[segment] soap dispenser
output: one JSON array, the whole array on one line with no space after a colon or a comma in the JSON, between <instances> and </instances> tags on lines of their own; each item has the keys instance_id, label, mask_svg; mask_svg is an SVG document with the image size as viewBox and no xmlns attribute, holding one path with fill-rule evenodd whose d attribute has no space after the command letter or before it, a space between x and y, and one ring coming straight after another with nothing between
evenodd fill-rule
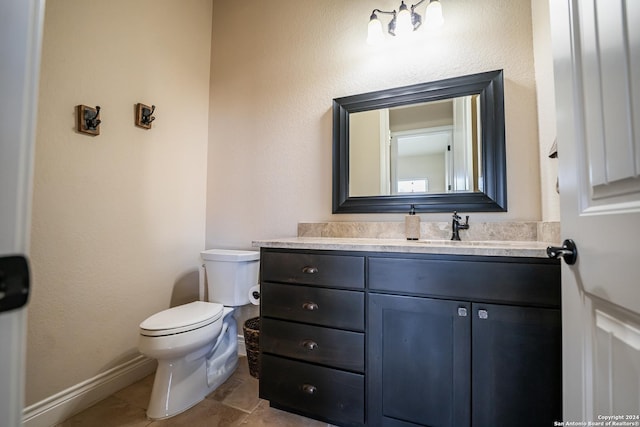
<instances>
[{"instance_id":1,"label":"soap dispenser","mask_svg":"<svg viewBox=\"0 0 640 427\"><path fill-rule=\"evenodd\" d=\"M407 240L419 240L420 234L420 217L415 214L415 207L412 203L409 214L405 216L405 234Z\"/></svg>"}]
</instances>

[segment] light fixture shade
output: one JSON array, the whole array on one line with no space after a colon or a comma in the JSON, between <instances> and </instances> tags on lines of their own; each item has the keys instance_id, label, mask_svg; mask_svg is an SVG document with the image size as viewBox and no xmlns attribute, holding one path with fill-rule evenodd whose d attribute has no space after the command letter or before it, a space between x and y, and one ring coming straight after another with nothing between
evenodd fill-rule
<instances>
[{"instance_id":1,"label":"light fixture shade","mask_svg":"<svg viewBox=\"0 0 640 427\"><path fill-rule=\"evenodd\" d=\"M374 9L370 17L367 40L368 44L375 44L383 42L385 38L385 32L379 19L377 14L391 15L392 17L387 26L387 32L392 36L399 36L403 38L417 30L423 23L423 17L415 11L416 7L422 5L427 0L420 0L409 9L403 0L402 0L398 10L387 11L379 9ZM442 7L439 0L430 0L427 5L424 17L424 24L432 28L443 26L444 21L442 14Z\"/></svg>"},{"instance_id":2,"label":"light fixture shade","mask_svg":"<svg viewBox=\"0 0 640 427\"><path fill-rule=\"evenodd\" d=\"M384 36L382 24L375 14L372 14L370 21L368 25L368 32L367 43L372 44L376 44L380 43L384 40Z\"/></svg>"},{"instance_id":3,"label":"light fixture shade","mask_svg":"<svg viewBox=\"0 0 640 427\"><path fill-rule=\"evenodd\" d=\"M421 25L422 23L422 19L420 15L412 11L411 15L413 28L414 31L418 29Z\"/></svg>"},{"instance_id":4,"label":"light fixture shade","mask_svg":"<svg viewBox=\"0 0 640 427\"><path fill-rule=\"evenodd\" d=\"M388 24L388 33L392 35L392 36L396 36L396 20L397 22L395 11L392 19Z\"/></svg>"},{"instance_id":5,"label":"light fixture shade","mask_svg":"<svg viewBox=\"0 0 640 427\"><path fill-rule=\"evenodd\" d=\"M395 33L396 35L400 36L411 33L414 29L412 21L412 16L406 5L403 0L401 4L397 17Z\"/></svg>"},{"instance_id":6,"label":"light fixture shade","mask_svg":"<svg viewBox=\"0 0 640 427\"><path fill-rule=\"evenodd\" d=\"M443 25L444 21L442 13L442 8L441 3L437 0L431 0L426 10L425 17L425 22L428 27L439 27Z\"/></svg>"}]
</instances>

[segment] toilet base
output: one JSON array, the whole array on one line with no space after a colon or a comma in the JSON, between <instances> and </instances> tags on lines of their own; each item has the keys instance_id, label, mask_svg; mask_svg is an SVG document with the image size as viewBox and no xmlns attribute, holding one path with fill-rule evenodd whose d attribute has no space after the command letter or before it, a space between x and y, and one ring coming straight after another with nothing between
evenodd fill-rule
<instances>
[{"instance_id":1,"label":"toilet base","mask_svg":"<svg viewBox=\"0 0 640 427\"><path fill-rule=\"evenodd\" d=\"M225 308L223 329L217 341L201 350L180 359L171 359L159 360L147 413L148 418L154 420L169 418L187 410L200 402L229 378L238 366L237 343L237 328L236 321L233 315L233 309Z\"/></svg>"}]
</instances>

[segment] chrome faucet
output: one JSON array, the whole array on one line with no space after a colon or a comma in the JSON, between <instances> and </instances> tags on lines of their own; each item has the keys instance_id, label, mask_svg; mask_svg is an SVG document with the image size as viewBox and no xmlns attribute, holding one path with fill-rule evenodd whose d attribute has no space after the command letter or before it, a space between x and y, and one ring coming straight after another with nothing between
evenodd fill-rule
<instances>
[{"instance_id":1,"label":"chrome faucet","mask_svg":"<svg viewBox=\"0 0 640 427\"><path fill-rule=\"evenodd\" d=\"M469 217L467 214L466 219L464 224L459 221L463 218L458 215L456 211L454 211L452 219L452 235L451 240L455 240L460 241L459 230L464 230L469 229L469 222L468 224Z\"/></svg>"}]
</instances>

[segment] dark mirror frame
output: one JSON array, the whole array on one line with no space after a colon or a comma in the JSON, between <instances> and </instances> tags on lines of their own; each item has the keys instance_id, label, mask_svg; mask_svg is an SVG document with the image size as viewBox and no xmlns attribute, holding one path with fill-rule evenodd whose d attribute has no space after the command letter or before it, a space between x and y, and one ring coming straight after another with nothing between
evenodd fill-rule
<instances>
[{"instance_id":1,"label":"dark mirror frame","mask_svg":"<svg viewBox=\"0 0 640 427\"><path fill-rule=\"evenodd\" d=\"M415 205L416 212L507 212L506 163L505 140L504 97L503 70L497 70L408 86L333 99L333 213L380 213L409 212L410 205ZM349 197L349 114L370 110L387 108L471 95L480 94L482 175L484 179L483 192L445 193L413 195L390 195Z\"/></svg>"}]
</instances>

